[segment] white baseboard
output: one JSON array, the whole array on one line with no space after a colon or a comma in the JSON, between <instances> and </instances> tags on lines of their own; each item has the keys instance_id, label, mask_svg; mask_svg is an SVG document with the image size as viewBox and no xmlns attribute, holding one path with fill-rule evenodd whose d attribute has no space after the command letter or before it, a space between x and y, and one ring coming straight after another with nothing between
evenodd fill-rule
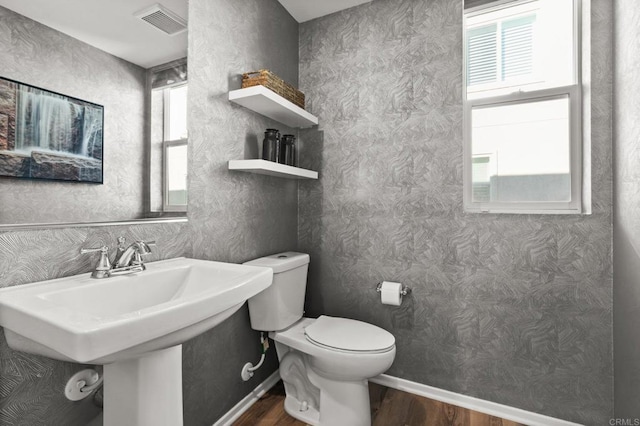
<instances>
[{"instance_id":1,"label":"white baseboard","mask_svg":"<svg viewBox=\"0 0 640 426\"><path fill-rule=\"evenodd\" d=\"M464 395L399 378L383 374L369 380L370 381L388 387L442 402L512 421L532 426L582 426L578 424L512 407Z\"/></svg>"},{"instance_id":2,"label":"white baseboard","mask_svg":"<svg viewBox=\"0 0 640 426\"><path fill-rule=\"evenodd\" d=\"M505 405L483 400L422 384L384 374L368 380L374 383L431 399L512 421L532 426L583 426L579 424ZM229 426L245 412L280 380L279 370L277 370L260 384L212 426Z\"/></svg>"},{"instance_id":3,"label":"white baseboard","mask_svg":"<svg viewBox=\"0 0 640 426\"><path fill-rule=\"evenodd\" d=\"M261 383L248 395L239 402L212 426L229 426L245 412L280 380L279 370L277 370Z\"/></svg>"}]
</instances>

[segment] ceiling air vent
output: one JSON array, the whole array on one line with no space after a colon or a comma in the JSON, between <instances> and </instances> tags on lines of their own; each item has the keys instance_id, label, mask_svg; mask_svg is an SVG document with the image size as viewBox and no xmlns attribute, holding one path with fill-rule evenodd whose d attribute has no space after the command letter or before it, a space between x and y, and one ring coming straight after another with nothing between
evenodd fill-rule
<instances>
[{"instance_id":1,"label":"ceiling air vent","mask_svg":"<svg viewBox=\"0 0 640 426\"><path fill-rule=\"evenodd\" d=\"M187 22L175 13L169 10L165 7L159 4L156 4L135 14L136 17L139 18L165 33L172 36L183 32L187 30Z\"/></svg>"}]
</instances>

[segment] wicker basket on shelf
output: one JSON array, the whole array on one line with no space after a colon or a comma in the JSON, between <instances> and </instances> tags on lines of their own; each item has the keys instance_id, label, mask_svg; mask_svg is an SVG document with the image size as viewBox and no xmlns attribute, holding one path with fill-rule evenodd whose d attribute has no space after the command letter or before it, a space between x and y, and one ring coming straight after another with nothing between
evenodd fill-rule
<instances>
[{"instance_id":1,"label":"wicker basket on shelf","mask_svg":"<svg viewBox=\"0 0 640 426\"><path fill-rule=\"evenodd\" d=\"M264 69L252 72L244 73L242 79L242 88L244 88L261 85L271 90L298 106L304 109L305 107L305 95L294 87L287 83L277 76L268 70Z\"/></svg>"}]
</instances>

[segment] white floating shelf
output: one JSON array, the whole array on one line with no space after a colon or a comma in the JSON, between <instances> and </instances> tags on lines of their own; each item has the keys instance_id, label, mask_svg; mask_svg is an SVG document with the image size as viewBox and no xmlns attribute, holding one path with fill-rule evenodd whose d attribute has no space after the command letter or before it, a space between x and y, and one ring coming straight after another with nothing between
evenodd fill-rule
<instances>
[{"instance_id":1,"label":"white floating shelf","mask_svg":"<svg viewBox=\"0 0 640 426\"><path fill-rule=\"evenodd\" d=\"M318 179L318 172L291 166L281 164L261 159L252 159L248 160L230 160L228 166L229 170L234 170L273 176L292 179Z\"/></svg>"},{"instance_id":2,"label":"white floating shelf","mask_svg":"<svg viewBox=\"0 0 640 426\"><path fill-rule=\"evenodd\" d=\"M304 128L311 127L318 124L318 118L267 88L263 86L255 86L247 88L229 91L229 100L253 111L282 123L290 127L297 128Z\"/></svg>"}]
</instances>

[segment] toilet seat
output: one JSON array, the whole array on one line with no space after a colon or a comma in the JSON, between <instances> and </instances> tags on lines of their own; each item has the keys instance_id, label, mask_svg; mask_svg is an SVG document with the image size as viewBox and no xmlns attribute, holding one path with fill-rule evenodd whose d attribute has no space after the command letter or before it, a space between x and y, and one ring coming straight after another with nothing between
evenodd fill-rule
<instances>
[{"instance_id":1,"label":"toilet seat","mask_svg":"<svg viewBox=\"0 0 640 426\"><path fill-rule=\"evenodd\" d=\"M306 327L304 331L306 339L310 342L318 346L334 351L363 354L368 353L374 354L387 352L391 350L395 347L395 339L393 335L382 328L360 321L349 319L325 316L321 316L311 324Z\"/></svg>"}]
</instances>

